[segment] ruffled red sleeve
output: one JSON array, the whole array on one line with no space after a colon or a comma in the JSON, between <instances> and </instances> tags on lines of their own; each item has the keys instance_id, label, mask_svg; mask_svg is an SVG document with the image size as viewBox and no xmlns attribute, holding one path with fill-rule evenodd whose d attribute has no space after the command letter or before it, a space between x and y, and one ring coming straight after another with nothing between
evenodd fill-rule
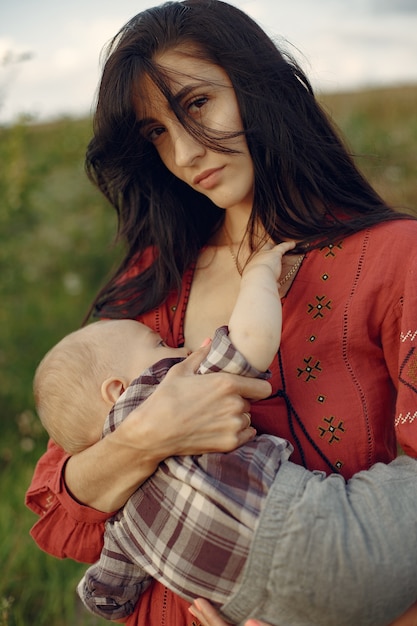
<instances>
[{"instance_id":1,"label":"ruffled red sleeve","mask_svg":"<svg viewBox=\"0 0 417 626\"><path fill-rule=\"evenodd\" d=\"M50 440L46 453L42 456L37 465L30 485L26 494L26 506L40 517L31 530L31 535L40 548L46 552L59 558L67 558L86 563L93 563L98 559L103 545L104 523L113 514L101 512L83 505L74 500L67 490L63 477L63 470L69 457L63 450Z\"/></svg>"}]
</instances>

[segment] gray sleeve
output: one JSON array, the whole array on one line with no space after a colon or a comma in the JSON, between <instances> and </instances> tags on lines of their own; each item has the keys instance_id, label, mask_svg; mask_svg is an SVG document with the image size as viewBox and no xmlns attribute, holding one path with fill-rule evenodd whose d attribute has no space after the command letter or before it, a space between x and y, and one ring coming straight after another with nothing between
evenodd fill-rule
<instances>
[{"instance_id":1,"label":"gray sleeve","mask_svg":"<svg viewBox=\"0 0 417 626\"><path fill-rule=\"evenodd\" d=\"M320 472L310 472L290 462L283 464L271 489L258 526L239 592L223 608L224 614L235 623L244 623L243 618L254 617L275 626L385 626L403 613L417 600L417 519L415 515L417 496L417 461L402 455L388 465L378 463L369 470L358 473L347 482L339 475L326 476Z\"/></svg>"}]
</instances>

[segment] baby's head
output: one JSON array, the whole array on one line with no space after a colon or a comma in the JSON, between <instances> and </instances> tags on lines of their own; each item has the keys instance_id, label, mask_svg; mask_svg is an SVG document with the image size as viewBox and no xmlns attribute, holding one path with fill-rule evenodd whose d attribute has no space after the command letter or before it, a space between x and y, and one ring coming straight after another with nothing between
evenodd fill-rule
<instances>
[{"instance_id":1,"label":"baby's head","mask_svg":"<svg viewBox=\"0 0 417 626\"><path fill-rule=\"evenodd\" d=\"M141 323L131 320L108 320L93 323L66 336L47 353L37 368L34 379L34 394L37 411L44 426L52 439L71 454L78 452L99 440L106 417L112 406L129 385L136 378L148 367L161 359L188 355L185 348L171 349L162 340L160 336Z\"/></svg>"}]
</instances>

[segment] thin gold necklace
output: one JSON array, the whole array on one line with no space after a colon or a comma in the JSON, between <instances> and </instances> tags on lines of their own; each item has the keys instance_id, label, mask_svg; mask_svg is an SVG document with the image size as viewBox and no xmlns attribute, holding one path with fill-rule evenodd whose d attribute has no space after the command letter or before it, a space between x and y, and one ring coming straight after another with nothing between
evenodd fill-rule
<instances>
[{"instance_id":1,"label":"thin gold necklace","mask_svg":"<svg viewBox=\"0 0 417 626\"><path fill-rule=\"evenodd\" d=\"M296 272L300 266L304 258L304 254L301 254L297 259L290 269L284 277L278 281L278 286L283 286ZM239 265L237 257L234 252L231 244L227 242L227 245L233 260L236 268L240 276L242 276L243 270Z\"/></svg>"},{"instance_id":2,"label":"thin gold necklace","mask_svg":"<svg viewBox=\"0 0 417 626\"><path fill-rule=\"evenodd\" d=\"M241 269L236 256L232 248L231 244L227 243L227 245L233 260L236 268L240 276L242 276L243 272L243 269Z\"/></svg>"},{"instance_id":3,"label":"thin gold necklace","mask_svg":"<svg viewBox=\"0 0 417 626\"><path fill-rule=\"evenodd\" d=\"M278 281L278 286L282 286L296 273L300 266L304 258L304 254L301 254L297 259L290 269L284 277Z\"/></svg>"}]
</instances>

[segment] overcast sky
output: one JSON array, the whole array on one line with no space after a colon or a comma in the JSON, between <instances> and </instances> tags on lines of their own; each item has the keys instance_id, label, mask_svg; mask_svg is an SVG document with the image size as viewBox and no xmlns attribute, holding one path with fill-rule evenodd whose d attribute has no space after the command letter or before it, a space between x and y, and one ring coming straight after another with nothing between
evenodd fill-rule
<instances>
[{"instance_id":1,"label":"overcast sky","mask_svg":"<svg viewBox=\"0 0 417 626\"><path fill-rule=\"evenodd\" d=\"M24 112L31 114L40 120L65 114L79 115L89 113L99 77L99 59L101 49L126 21L142 10L159 2L141 0L0 0L0 123L11 121ZM246 11L272 36L288 40L297 50L297 57L316 88L323 91L335 91L372 86L417 83L417 0L231 0L231 3Z\"/></svg>"}]
</instances>

